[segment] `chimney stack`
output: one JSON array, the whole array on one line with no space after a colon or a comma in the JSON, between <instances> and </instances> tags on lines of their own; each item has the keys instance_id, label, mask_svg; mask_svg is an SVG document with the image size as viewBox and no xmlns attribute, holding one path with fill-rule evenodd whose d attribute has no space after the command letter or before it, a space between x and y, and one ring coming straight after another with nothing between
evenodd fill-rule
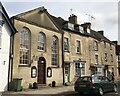
<instances>
[{"instance_id":1,"label":"chimney stack","mask_svg":"<svg viewBox=\"0 0 120 96\"><path fill-rule=\"evenodd\" d=\"M97 32L104 36L104 31L102 30Z\"/></svg>"},{"instance_id":2,"label":"chimney stack","mask_svg":"<svg viewBox=\"0 0 120 96\"><path fill-rule=\"evenodd\" d=\"M72 15L71 14L69 18L68 18L70 23L77 24L77 16L73 14Z\"/></svg>"}]
</instances>

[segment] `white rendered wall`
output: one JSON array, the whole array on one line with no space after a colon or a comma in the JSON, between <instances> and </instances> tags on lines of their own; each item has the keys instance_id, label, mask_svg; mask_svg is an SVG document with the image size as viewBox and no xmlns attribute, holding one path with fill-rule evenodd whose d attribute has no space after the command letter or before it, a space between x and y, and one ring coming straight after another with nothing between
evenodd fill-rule
<instances>
[{"instance_id":1,"label":"white rendered wall","mask_svg":"<svg viewBox=\"0 0 120 96\"><path fill-rule=\"evenodd\" d=\"M8 27L5 23L4 26L2 28L2 43L0 51L0 93L2 91L6 91L7 89L7 88L8 82L7 84L8 80L8 73L9 59L9 55L10 41L10 35L9 34L10 32Z\"/></svg>"}]
</instances>

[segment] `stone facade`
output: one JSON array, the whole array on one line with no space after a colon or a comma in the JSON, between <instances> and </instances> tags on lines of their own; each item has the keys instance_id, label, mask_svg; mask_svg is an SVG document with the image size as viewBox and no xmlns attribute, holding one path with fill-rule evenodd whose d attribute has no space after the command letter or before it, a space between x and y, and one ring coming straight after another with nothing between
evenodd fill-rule
<instances>
[{"instance_id":1,"label":"stone facade","mask_svg":"<svg viewBox=\"0 0 120 96\"><path fill-rule=\"evenodd\" d=\"M41 85L43 84L46 85L50 85L54 80L58 86L59 85L67 83L74 83L77 77L87 75L98 74L103 75L107 75L108 70L112 70L116 77L116 64L115 45L102 34L91 29L91 26L88 22L89 27L85 24L80 25L74 24L70 26L74 26L73 29L69 28L70 27L65 25L69 25L70 22L77 23L77 18L74 14L75 19L71 19L76 21L67 21L67 22L63 19L59 17L58 18L51 15L47 12L47 10L42 7L26 12L13 17L12 19L14 25L18 31L15 36L14 41L14 47L13 68L13 78L20 77L18 78L23 78L22 84L23 88L28 88L29 84L32 83L36 82ZM30 41L29 39L30 45L29 64L20 64L20 43L21 29L23 28L27 28L30 32ZM46 40L45 41L45 50L41 50L43 51L37 49L38 45L38 35L41 31L45 36ZM56 58L52 58L52 51L59 52L54 56L58 55L57 60L58 60L58 64L59 65L55 66L52 65L53 61L51 60L56 60ZM59 39L57 44L54 42L58 47L58 51L53 50L54 47L52 45L53 36L55 36ZM44 79L42 83L41 84L40 78ZM82 28L82 31L79 31L78 28ZM35 68L33 73L32 68ZM33 74L35 77L30 76ZM104 46L106 42L106 47L104 47ZM107 57L105 57L105 54L107 54ZM41 75L42 71L44 73Z\"/></svg>"}]
</instances>

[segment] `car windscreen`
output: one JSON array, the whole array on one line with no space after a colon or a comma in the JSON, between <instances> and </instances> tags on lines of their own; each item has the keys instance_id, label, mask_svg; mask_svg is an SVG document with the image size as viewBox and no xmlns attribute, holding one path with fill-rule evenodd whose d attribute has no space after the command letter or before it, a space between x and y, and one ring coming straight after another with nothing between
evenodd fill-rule
<instances>
[{"instance_id":1,"label":"car windscreen","mask_svg":"<svg viewBox=\"0 0 120 96\"><path fill-rule=\"evenodd\" d=\"M79 81L88 82L88 81L91 82L91 77L81 77L80 76Z\"/></svg>"},{"instance_id":2,"label":"car windscreen","mask_svg":"<svg viewBox=\"0 0 120 96\"><path fill-rule=\"evenodd\" d=\"M92 80L94 83L98 83L102 81L103 81L104 77L98 76L94 76L93 78L92 76Z\"/></svg>"}]
</instances>

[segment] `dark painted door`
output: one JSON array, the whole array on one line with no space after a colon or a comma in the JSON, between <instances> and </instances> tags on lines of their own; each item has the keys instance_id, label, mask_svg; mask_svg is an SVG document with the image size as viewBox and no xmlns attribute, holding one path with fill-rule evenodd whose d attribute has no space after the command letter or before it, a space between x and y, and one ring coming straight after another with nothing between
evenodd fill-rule
<instances>
[{"instance_id":1,"label":"dark painted door","mask_svg":"<svg viewBox=\"0 0 120 96\"><path fill-rule=\"evenodd\" d=\"M45 67L46 63L45 65L45 59L42 57L40 57L38 63L38 79L37 77L38 84L45 84L46 82L45 83L46 79L45 81L46 74L45 73L45 69L46 65Z\"/></svg>"}]
</instances>

